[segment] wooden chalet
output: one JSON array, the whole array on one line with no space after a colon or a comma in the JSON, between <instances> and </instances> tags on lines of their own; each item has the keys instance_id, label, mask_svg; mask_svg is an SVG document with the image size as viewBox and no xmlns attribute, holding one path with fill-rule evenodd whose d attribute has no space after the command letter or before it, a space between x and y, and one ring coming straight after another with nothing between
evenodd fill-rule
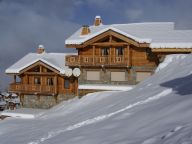
<instances>
[{"instance_id":1,"label":"wooden chalet","mask_svg":"<svg viewBox=\"0 0 192 144\"><path fill-rule=\"evenodd\" d=\"M11 83L9 88L9 92L17 93L20 97L21 102L24 107L45 108L49 108L59 102L73 97L77 95L78 82L78 78L74 76L72 71L69 67L65 66L65 61L64 61L66 54L60 53L45 53L43 48L41 45L38 49L38 53L30 53L25 56L13 65L6 70L6 73L13 76L13 83Z\"/></svg>"},{"instance_id":2,"label":"wooden chalet","mask_svg":"<svg viewBox=\"0 0 192 144\"><path fill-rule=\"evenodd\" d=\"M94 25L91 26L85 25L69 37L65 42L67 48L74 48L78 51L78 55L69 55L65 57L66 65L72 68L76 67L81 69L81 75L79 78L79 84L110 84L114 85L128 84L132 85L136 84L141 81L150 76L158 65L164 58L168 54L188 53L192 52L192 30L175 30L174 23L170 22L139 23L127 24L121 24L103 25L102 20L100 16L95 17Z\"/></svg>"}]
</instances>

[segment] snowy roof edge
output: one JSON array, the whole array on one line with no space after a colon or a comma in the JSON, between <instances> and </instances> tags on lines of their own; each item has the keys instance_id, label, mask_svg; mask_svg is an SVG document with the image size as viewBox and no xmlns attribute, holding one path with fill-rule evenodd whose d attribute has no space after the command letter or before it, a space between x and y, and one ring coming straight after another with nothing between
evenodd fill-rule
<instances>
[{"instance_id":1,"label":"snowy roof edge","mask_svg":"<svg viewBox=\"0 0 192 144\"><path fill-rule=\"evenodd\" d=\"M158 48L192 48L192 43L187 42L185 43L152 43L150 44L150 48L155 48L153 49Z\"/></svg>"},{"instance_id":2,"label":"snowy roof edge","mask_svg":"<svg viewBox=\"0 0 192 144\"><path fill-rule=\"evenodd\" d=\"M65 44L81 44L90 39L109 30L112 30L126 36L131 38L141 43L150 43L151 41L151 39L149 38L144 38L146 39L136 37L120 30L111 26L106 28L105 28L93 34L87 34L90 35L82 39L80 39L70 40L69 38L65 40Z\"/></svg>"},{"instance_id":3,"label":"snowy roof edge","mask_svg":"<svg viewBox=\"0 0 192 144\"><path fill-rule=\"evenodd\" d=\"M50 66L54 68L60 72L62 74L66 73L65 72L65 70L58 67L45 60L41 58L39 58L35 60L29 63L28 63L21 67L17 69L15 69L7 68L5 71L5 73L9 74L13 74L13 73L17 74L21 72L20 71L26 68L27 67L28 67L33 64L39 61L41 61Z\"/></svg>"}]
</instances>

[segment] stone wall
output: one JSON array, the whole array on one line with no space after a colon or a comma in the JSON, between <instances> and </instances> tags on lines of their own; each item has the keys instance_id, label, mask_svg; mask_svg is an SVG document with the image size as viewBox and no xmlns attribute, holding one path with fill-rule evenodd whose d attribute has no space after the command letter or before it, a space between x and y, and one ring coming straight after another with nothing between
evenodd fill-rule
<instances>
[{"instance_id":1,"label":"stone wall","mask_svg":"<svg viewBox=\"0 0 192 144\"><path fill-rule=\"evenodd\" d=\"M107 84L118 85L122 85L127 84L132 85L136 84L135 82L134 71L124 68L119 69L115 68L117 69L107 68L103 69L101 68L93 69L87 68L83 68L81 69L82 73L81 76L79 78L79 84ZM112 72L115 71L125 72L125 81L111 81L111 72ZM86 76L87 71L99 71L100 73L100 80L98 81L88 81L87 78L87 74Z\"/></svg>"},{"instance_id":2,"label":"stone wall","mask_svg":"<svg viewBox=\"0 0 192 144\"><path fill-rule=\"evenodd\" d=\"M74 95L68 95L70 94L63 95L65 94L60 94L56 96L48 95L50 96L46 95L47 96L43 95L23 95L21 99L22 107L29 108L34 108L47 109L52 107L61 102L75 97Z\"/></svg>"},{"instance_id":3,"label":"stone wall","mask_svg":"<svg viewBox=\"0 0 192 144\"><path fill-rule=\"evenodd\" d=\"M137 71L142 71L151 72L151 74L154 70L154 67L150 67L140 66L140 67L122 68L87 68L85 67L81 68L82 73L79 78L79 84L104 84L121 85L134 85L138 83L136 80L136 75ZM111 81L111 72L125 72L125 81ZM87 80L87 71L99 71L100 73L100 80L97 81L93 80Z\"/></svg>"}]
</instances>

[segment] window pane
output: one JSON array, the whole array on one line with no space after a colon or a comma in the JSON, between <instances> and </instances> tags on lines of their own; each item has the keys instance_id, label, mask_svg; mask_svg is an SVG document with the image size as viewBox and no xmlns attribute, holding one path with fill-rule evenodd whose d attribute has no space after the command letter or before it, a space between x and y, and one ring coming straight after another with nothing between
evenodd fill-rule
<instances>
[{"instance_id":1,"label":"window pane","mask_svg":"<svg viewBox=\"0 0 192 144\"><path fill-rule=\"evenodd\" d=\"M69 89L70 87L70 83L69 79L65 79L64 82L64 87L65 89Z\"/></svg>"},{"instance_id":2,"label":"window pane","mask_svg":"<svg viewBox=\"0 0 192 144\"><path fill-rule=\"evenodd\" d=\"M48 78L47 81L47 85L53 85L53 78Z\"/></svg>"},{"instance_id":3,"label":"window pane","mask_svg":"<svg viewBox=\"0 0 192 144\"><path fill-rule=\"evenodd\" d=\"M124 51L124 48L122 47L117 47L116 50L116 55L123 55Z\"/></svg>"},{"instance_id":4,"label":"window pane","mask_svg":"<svg viewBox=\"0 0 192 144\"><path fill-rule=\"evenodd\" d=\"M111 81L125 81L125 72L111 72Z\"/></svg>"},{"instance_id":5,"label":"window pane","mask_svg":"<svg viewBox=\"0 0 192 144\"><path fill-rule=\"evenodd\" d=\"M37 84L41 84L41 82L40 77L35 77L34 79L34 83Z\"/></svg>"},{"instance_id":6,"label":"window pane","mask_svg":"<svg viewBox=\"0 0 192 144\"><path fill-rule=\"evenodd\" d=\"M87 71L87 80L91 80L96 81L100 80L100 72L98 71Z\"/></svg>"},{"instance_id":7,"label":"window pane","mask_svg":"<svg viewBox=\"0 0 192 144\"><path fill-rule=\"evenodd\" d=\"M101 51L101 55L104 56L109 55L109 48L102 48Z\"/></svg>"}]
</instances>

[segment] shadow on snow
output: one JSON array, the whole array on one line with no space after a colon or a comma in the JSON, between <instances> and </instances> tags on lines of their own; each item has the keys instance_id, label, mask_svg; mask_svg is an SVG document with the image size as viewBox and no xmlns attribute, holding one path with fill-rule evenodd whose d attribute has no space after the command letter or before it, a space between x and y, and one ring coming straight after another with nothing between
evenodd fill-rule
<instances>
[{"instance_id":1,"label":"shadow on snow","mask_svg":"<svg viewBox=\"0 0 192 144\"><path fill-rule=\"evenodd\" d=\"M169 81L166 82L161 84L160 85L164 87L172 88L174 92L175 91L177 94L182 95L188 95L192 94L192 74L189 75L185 77L179 78Z\"/></svg>"}]
</instances>

